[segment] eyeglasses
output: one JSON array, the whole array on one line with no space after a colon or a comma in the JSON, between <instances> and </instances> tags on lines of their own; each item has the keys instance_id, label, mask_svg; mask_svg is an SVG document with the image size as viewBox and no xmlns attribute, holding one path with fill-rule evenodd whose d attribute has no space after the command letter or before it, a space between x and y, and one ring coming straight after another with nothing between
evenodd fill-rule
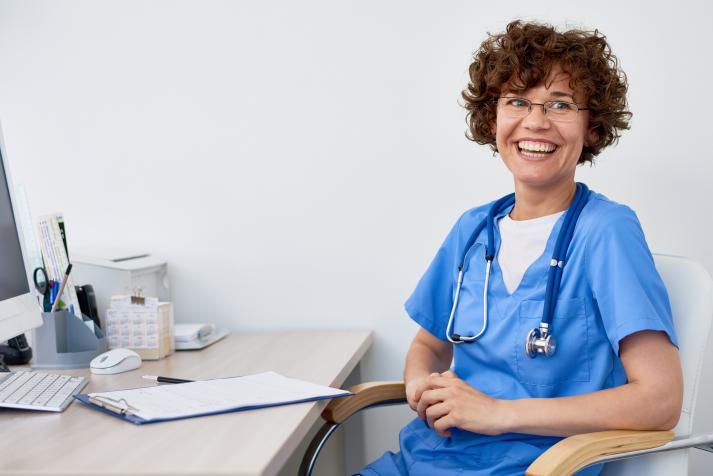
<instances>
[{"instance_id":1,"label":"eyeglasses","mask_svg":"<svg viewBox=\"0 0 713 476\"><path fill-rule=\"evenodd\" d=\"M535 103L527 99L515 97L497 97L499 111L508 116L514 118L521 118L527 116L535 105L543 107L543 112L550 120L560 122L572 122L576 120L579 111L589 109L580 107L573 103L555 100L542 103Z\"/></svg>"}]
</instances>

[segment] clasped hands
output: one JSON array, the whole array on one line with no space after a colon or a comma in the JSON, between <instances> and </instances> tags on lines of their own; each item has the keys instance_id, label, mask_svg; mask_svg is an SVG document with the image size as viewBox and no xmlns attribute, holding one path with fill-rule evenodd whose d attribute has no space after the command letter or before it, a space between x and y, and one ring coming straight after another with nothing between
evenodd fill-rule
<instances>
[{"instance_id":1,"label":"clasped hands","mask_svg":"<svg viewBox=\"0 0 713 476\"><path fill-rule=\"evenodd\" d=\"M429 427L435 430L440 436L447 437L451 435L450 429L454 428L489 435L496 435L507 431L504 425L506 420L504 407L506 402L488 396L469 385L458 377L454 372L450 370L442 373L433 373L428 376L410 380L406 385L406 395L409 406L418 413L419 418L428 422Z\"/></svg>"}]
</instances>

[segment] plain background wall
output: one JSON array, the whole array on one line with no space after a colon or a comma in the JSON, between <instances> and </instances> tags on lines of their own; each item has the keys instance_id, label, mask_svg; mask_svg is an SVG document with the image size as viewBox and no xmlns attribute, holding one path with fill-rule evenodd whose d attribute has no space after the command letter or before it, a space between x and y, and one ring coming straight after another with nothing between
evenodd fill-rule
<instances>
[{"instance_id":1,"label":"plain background wall","mask_svg":"<svg viewBox=\"0 0 713 476\"><path fill-rule=\"evenodd\" d=\"M115 244L152 252L168 259L178 321L214 321L237 331L258 329L367 328L375 331L375 343L362 368L363 379L400 379L407 344L416 329L403 312L403 304L456 218L466 209L511 192L511 177L490 150L467 141L459 93L465 85L471 56L488 31L499 32L513 18L540 19L561 26L597 28L606 34L629 78L632 127L617 146L604 151L594 168L582 168L577 178L637 211L653 251L690 256L713 270L710 188L713 166L710 149L711 78L711 4L703 1L655 2L510 2L498 5L483 2L367 1L41 1L1 0L0 5L0 118L16 182L25 186L33 215L62 210L67 223L70 245ZM367 458L373 458L396 441L396 426L411 416L404 409L371 419L366 441Z\"/></svg>"}]
</instances>

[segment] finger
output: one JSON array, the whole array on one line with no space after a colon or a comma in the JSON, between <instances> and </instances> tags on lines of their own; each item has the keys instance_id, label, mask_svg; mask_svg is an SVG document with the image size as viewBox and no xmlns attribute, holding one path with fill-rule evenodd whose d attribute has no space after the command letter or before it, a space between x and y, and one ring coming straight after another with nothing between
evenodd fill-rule
<instances>
[{"instance_id":1,"label":"finger","mask_svg":"<svg viewBox=\"0 0 713 476\"><path fill-rule=\"evenodd\" d=\"M473 387L463 380L459 378L454 374L454 376L450 377L446 377L440 376L437 378L430 379L434 387L443 388L456 388L463 389L476 392L477 393L482 393Z\"/></svg>"},{"instance_id":2,"label":"finger","mask_svg":"<svg viewBox=\"0 0 713 476\"><path fill-rule=\"evenodd\" d=\"M452 416L448 413L440 418L436 419L433 423L431 427L441 436L446 437L450 437L451 433L450 429L454 427Z\"/></svg>"},{"instance_id":3,"label":"finger","mask_svg":"<svg viewBox=\"0 0 713 476\"><path fill-rule=\"evenodd\" d=\"M431 389L433 390L428 390L422 394L422 396L418 404L417 410L420 419L424 420L426 417L426 409L433 404L441 402L447 396L447 392L444 391L444 389Z\"/></svg>"},{"instance_id":4,"label":"finger","mask_svg":"<svg viewBox=\"0 0 713 476\"><path fill-rule=\"evenodd\" d=\"M434 428L434 423L439 419L443 417L449 413L449 407L445 402L441 402L430 406L426 409L426 417L429 428Z\"/></svg>"},{"instance_id":5,"label":"finger","mask_svg":"<svg viewBox=\"0 0 713 476\"><path fill-rule=\"evenodd\" d=\"M448 370L448 371L441 373L440 376L447 378L458 378L457 374L451 370Z\"/></svg>"},{"instance_id":6,"label":"finger","mask_svg":"<svg viewBox=\"0 0 713 476\"><path fill-rule=\"evenodd\" d=\"M440 387L443 385L436 385L432 382L437 379L441 380L443 379L439 373L434 372L422 381L417 383L414 391L413 398L416 404L420 400L423 393L425 391Z\"/></svg>"},{"instance_id":7,"label":"finger","mask_svg":"<svg viewBox=\"0 0 713 476\"><path fill-rule=\"evenodd\" d=\"M434 402L433 397L431 394L432 390L428 390L423 393L417 405L417 409L416 410L420 419L425 421L426 417L426 409Z\"/></svg>"},{"instance_id":8,"label":"finger","mask_svg":"<svg viewBox=\"0 0 713 476\"><path fill-rule=\"evenodd\" d=\"M426 416L426 409L427 409L429 405L423 397L418 401L416 408L416 411L420 420L425 420Z\"/></svg>"},{"instance_id":9,"label":"finger","mask_svg":"<svg viewBox=\"0 0 713 476\"><path fill-rule=\"evenodd\" d=\"M421 396L429 387L428 383L430 379L433 374L432 374L422 380L420 380L415 384L415 388L413 392L413 396L414 402L418 404L419 400L421 400Z\"/></svg>"},{"instance_id":10,"label":"finger","mask_svg":"<svg viewBox=\"0 0 713 476\"><path fill-rule=\"evenodd\" d=\"M414 390L410 388L407 388L406 397L407 397L407 401L410 407L414 410L416 410L418 399Z\"/></svg>"},{"instance_id":11,"label":"finger","mask_svg":"<svg viewBox=\"0 0 713 476\"><path fill-rule=\"evenodd\" d=\"M423 379L415 384L415 389L413 395L414 402L417 404L421 397L422 393L430 388L429 382L431 377L438 376L439 374L433 373L428 377Z\"/></svg>"},{"instance_id":12,"label":"finger","mask_svg":"<svg viewBox=\"0 0 713 476\"><path fill-rule=\"evenodd\" d=\"M444 388L451 387L459 385L464 382L457 377L445 377L440 375L436 377L429 378L429 383L432 388Z\"/></svg>"}]
</instances>

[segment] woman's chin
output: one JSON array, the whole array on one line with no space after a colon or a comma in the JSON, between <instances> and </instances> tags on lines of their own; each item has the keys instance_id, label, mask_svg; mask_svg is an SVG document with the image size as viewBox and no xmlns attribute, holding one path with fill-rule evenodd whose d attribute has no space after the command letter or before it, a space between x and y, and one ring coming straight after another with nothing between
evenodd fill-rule
<instances>
[{"instance_id":1,"label":"woman's chin","mask_svg":"<svg viewBox=\"0 0 713 476\"><path fill-rule=\"evenodd\" d=\"M558 177L550 171L540 170L520 170L514 172L513 175L515 182L529 187L538 188L546 188L554 183L558 183Z\"/></svg>"}]
</instances>

